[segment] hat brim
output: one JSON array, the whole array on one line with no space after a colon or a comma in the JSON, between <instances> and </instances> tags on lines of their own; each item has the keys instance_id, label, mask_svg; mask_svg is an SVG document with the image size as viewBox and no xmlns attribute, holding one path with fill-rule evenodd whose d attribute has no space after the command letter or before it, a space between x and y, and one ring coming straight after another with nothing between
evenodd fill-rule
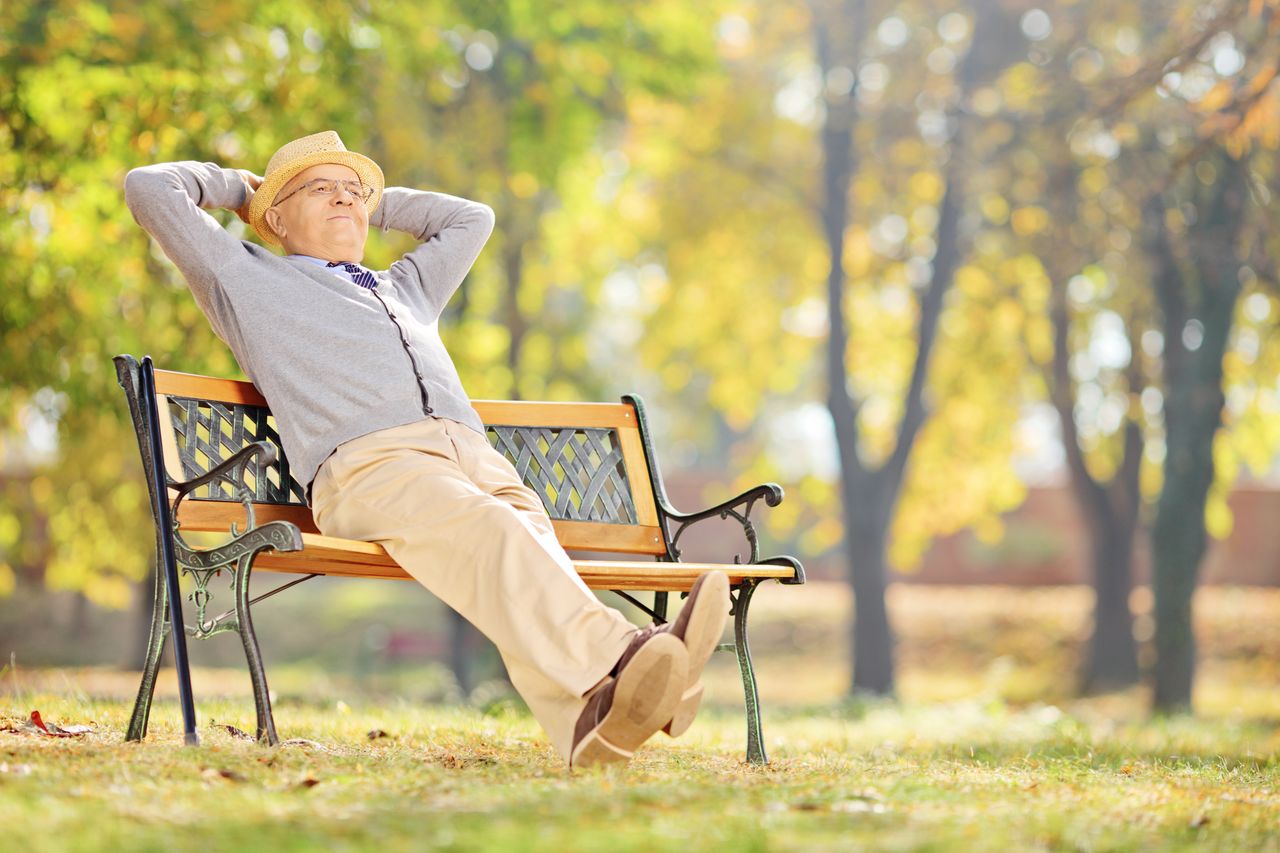
<instances>
[{"instance_id":1,"label":"hat brim","mask_svg":"<svg viewBox=\"0 0 1280 853\"><path fill-rule=\"evenodd\" d=\"M359 153L350 151L330 151L307 154L289 162L287 166L263 177L262 183L255 192L250 204L249 223L263 240L272 245L280 246L280 239L265 221L265 212L274 205L277 195L291 179L304 170L316 165L327 164L347 166L357 173L362 184L373 188L374 192L365 202L368 213L372 215L380 202L385 184L383 172L373 160Z\"/></svg>"}]
</instances>

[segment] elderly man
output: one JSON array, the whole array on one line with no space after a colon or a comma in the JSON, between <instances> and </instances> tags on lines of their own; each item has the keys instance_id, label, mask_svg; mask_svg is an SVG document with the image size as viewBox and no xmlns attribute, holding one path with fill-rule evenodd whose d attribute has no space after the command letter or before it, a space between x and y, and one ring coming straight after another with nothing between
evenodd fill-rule
<instances>
[{"instance_id":1,"label":"elderly man","mask_svg":"<svg viewBox=\"0 0 1280 853\"><path fill-rule=\"evenodd\" d=\"M489 442L438 333L440 312L464 278L492 230L494 218L489 206L440 193L385 186L382 171L371 159L347 150L335 132L327 131L288 142L271 157L263 176L196 162L167 163L132 170L125 179L125 198L134 217L178 267L213 328L272 406L295 478L304 484L317 526L324 534L381 543L398 564L495 642L515 687L571 767L623 762L659 728L677 736L689 726L701 698L700 674L722 632L728 609L727 581L722 573L704 577L671 625L638 629L587 590L557 540L541 501ZM384 271L361 266L369 225L411 233L420 244ZM232 236L202 209L233 209L267 244L282 246L285 256Z\"/></svg>"}]
</instances>

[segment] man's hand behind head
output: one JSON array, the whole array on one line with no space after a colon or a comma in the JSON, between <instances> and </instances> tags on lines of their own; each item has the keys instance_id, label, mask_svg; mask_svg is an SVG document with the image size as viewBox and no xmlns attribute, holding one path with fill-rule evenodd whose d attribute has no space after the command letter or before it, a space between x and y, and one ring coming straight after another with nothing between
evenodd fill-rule
<instances>
[{"instance_id":1,"label":"man's hand behind head","mask_svg":"<svg viewBox=\"0 0 1280 853\"><path fill-rule=\"evenodd\" d=\"M255 192L262 183L263 178L245 169L237 169L236 171L240 174L246 185L247 189L243 205L235 211L238 217L243 221L248 223L249 207Z\"/></svg>"}]
</instances>

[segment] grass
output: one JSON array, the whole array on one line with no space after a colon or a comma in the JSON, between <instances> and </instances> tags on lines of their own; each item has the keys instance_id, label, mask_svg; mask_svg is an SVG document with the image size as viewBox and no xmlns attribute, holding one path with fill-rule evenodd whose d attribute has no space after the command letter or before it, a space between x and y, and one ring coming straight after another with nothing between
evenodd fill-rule
<instances>
[{"instance_id":1,"label":"grass","mask_svg":"<svg viewBox=\"0 0 1280 853\"><path fill-rule=\"evenodd\" d=\"M0 820L9 850L358 849L646 850L659 849L985 849L1280 849L1280 764L1274 758L1280 737L1265 724L1182 718L1122 723L1063 712L1052 706L1018 709L977 701L902 707L889 704L772 716L768 721L773 763L761 769L741 763L741 718L721 712L702 718L683 739L655 741L626 769L568 773L525 714L508 709L489 714L458 707L282 704L277 716L294 742L272 749L241 740L207 722L243 715L243 702L203 702L202 746L184 749L172 702L157 707L151 735L144 744L121 743L126 703L28 693L25 704L39 706L47 722L95 722L97 732L78 738L50 738L22 732L0 732Z\"/></svg>"},{"instance_id":2,"label":"grass","mask_svg":"<svg viewBox=\"0 0 1280 853\"><path fill-rule=\"evenodd\" d=\"M195 673L202 746L183 748L172 680L166 673L146 743L121 742L137 675L104 668L6 668L0 683L0 848L18 850L353 849L650 850L806 850L874 848L902 850L1280 850L1280 591L1211 590L1196 605L1203 653L1194 717L1150 718L1145 689L1086 699L1072 697L1072 673L1088 605L1087 590L893 590L890 602L900 633L900 702L843 700L845 599L839 587L764 590L752 618L771 763L762 769L743 764L744 728L735 663L718 655L706 672L709 706L684 738L657 736L626 769L568 773L525 711L486 684L466 706L438 702L450 690L438 667L392 667L361 675L336 672L314 659L271 667L277 724L290 743L273 749L235 738L221 724L250 729L253 711L244 670L202 666ZM90 735L57 739L34 734L20 724L34 708L55 724L94 724Z\"/></svg>"}]
</instances>

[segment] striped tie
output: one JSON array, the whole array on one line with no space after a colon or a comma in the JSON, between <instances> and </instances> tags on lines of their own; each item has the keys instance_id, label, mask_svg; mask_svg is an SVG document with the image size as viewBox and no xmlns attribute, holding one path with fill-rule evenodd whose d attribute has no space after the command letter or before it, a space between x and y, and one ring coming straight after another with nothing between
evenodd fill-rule
<instances>
[{"instance_id":1,"label":"striped tie","mask_svg":"<svg viewBox=\"0 0 1280 853\"><path fill-rule=\"evenodd\" d=\"M330 262L325 265L330 268L339 266L352 276L355 283L364 288L371 290L375 289L377 285L377 280L371 272L356 264L344 262Z\"/></svg>"}]
</instances>

